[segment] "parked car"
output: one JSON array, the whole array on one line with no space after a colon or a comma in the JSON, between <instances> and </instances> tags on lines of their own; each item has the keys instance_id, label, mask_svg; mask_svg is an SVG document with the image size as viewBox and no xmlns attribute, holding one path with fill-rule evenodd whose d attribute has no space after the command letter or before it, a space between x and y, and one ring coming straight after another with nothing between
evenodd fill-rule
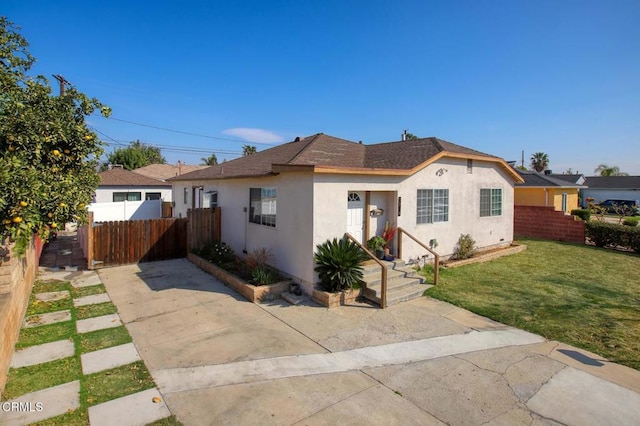
<instances>
[{"instance_id":1,"label":"parked car","mask_svg":"<svg viewBox=\"0 0 640 426\"><path fill-rule=\"evenodd\" d=\"M621 208L630 215L640 215L640 210L637 201L630 200L626 200L608 199L598 204L598 206L603 208L609 213L617 213L617 209Z\"/></svg>"}]
</instances>

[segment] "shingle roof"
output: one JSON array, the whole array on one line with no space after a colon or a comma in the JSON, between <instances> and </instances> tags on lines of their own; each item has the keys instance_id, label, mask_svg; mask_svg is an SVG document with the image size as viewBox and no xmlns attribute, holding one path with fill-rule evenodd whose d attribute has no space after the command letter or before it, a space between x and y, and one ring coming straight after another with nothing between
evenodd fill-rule
<instances>
[{"instance_id":1,"label":"shingle roof","mask_svg":"<svg viewBox=\"0 0 640 426\"><path fill-rule=\"evenodd\" d=\"M590 189L633 189L640 190L640 176L594 176L590 177L586 177L586 185L588 185Z\"/></svg>"},{"instance_id":2,"label":"shingle roof","mask_svg":"<svg viewBox=\"0 0 640 426\"><path fill-rule=\"evenodd\" d=\"M164 180L194 171L203 169L209 167L205 165L192 165L182 164L178 165L168 164L153 164L133 170L133 172L152 178L160 180Z\"/></svg>"},{"instance_id":3,"label":"shingle roof","mask_svg":"<svg viewBox=\"0 0 640 426\"><path fill-rule=\"evenodd\" d=\"M525 171L518 169L514 169L524 178L524 183L520 184L516 184L516 187L569 187L582 188L583 186L565 180L559 179L551 175L546 175L542 173L534 171Z\"/></svg>"},{"instance_id":4,"label":"shingle roof","mask_svg":"<svg viewBox=\"0 0 640 426\"><path fill-rule=\"evenodd\" d=\"M101 181L99 186L162 186L167 187L171 184L155 179L117 167L100 173L99 174Z\"/></svg>"},{"instance_id":5,"label":"shingle roof","mask_svg":"<svg viewBox=\"0 0 640 426\"><path fill-rule=\"evenodd\" d=\"M551 174L550 177L571 183L576 184L580 184L581 180L585 179L584 175L580 174Z\"/></svg>"},{"instance_id":6,"label":"shingle roof","mask_svg":"<svg viewBox=\"0 0 640 426\"><path fill-rule=\"evenodd\" d=\"M490 160L502 160L496 157L435 138L427 138L367 145L349 141L320 133L302 139L280 145L266 150L217 165L172 178L171 181L188 180L203 180L236 177L262 176L273 173L273 165L308 165L338 168L411 170L438 154L444 152L464 155L483 156Z\"/></svg>"}]
</instances>

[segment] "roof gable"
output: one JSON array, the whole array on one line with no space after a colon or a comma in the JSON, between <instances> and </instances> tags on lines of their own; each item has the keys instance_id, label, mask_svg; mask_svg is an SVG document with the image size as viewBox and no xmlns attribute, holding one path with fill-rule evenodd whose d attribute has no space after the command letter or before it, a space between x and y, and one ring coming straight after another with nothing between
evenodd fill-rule
<instances>
[{"instance_id":1,"label":"roof gable","mask_svg":"<svg viewBox=\"0 0 640 426\"><path fill-rule=\"evenodd\" d=\"M553 176L534 171L526 171L514 168L519 175L523 177L524 183L520 184L517 184L517 187L551 187L574 188L581 188L582 186L565 180L559 179Z\"/></svg>"},{"instance_id":2,"label":"roof gable","mask_svg":"<svg viewBox=\"0 0 640 426\"><path fill-rule=\"evenodd\" d=\"M180 164L175 165L171 164L152 164L132 170L134 172L154 179L163 180L163 181L173 177L188 173L196 170L200 170L209 166L203 165L194 165Z\"/></svg>"}]
</instances>

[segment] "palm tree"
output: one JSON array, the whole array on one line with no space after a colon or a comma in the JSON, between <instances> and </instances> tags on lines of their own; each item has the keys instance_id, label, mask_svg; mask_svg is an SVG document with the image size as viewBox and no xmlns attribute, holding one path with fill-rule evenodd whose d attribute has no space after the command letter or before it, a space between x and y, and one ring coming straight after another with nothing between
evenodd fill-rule
<instances>
[{"instance_id":1,"label":"palm tree","mask_svg":"<svg viewBox=\"0 0 640 426\"><path fill-rule=\"evenodd\" d=\"M255 146L245 145L243 147L243 154L241 155L246 156L251 154L255 154L257 151L257 150Z\"/></svg>"},{"instance_id":2,"label":"palm tree","mask_svg":"<svg viewBox=\"0 0 640 426\"><path fill-rule=\"evenodd\" d=\"M219 164L216 156L213 152L208 158L202 157L201 160L204 164L210 166Z\"/></svg>"},{"instance_id":3,"label":"palm tree","mask_svg":"<svg viewBox=\"0 0 640 426\"><path fill-rule=\"evenodd\" d=\"M542 152L535 152L531 157L531 166L534 170L538 172L542 172L548 168L549 162L549 158L547 154Z\"/></svg>"},{"instance_id":4,"label":"palm tree","mask_svg":"<svg viewBox=\"0 0 640 426\"><path fill-rule=\"evenodd\" d=\"M594 170L594 174L595 172L601 176L628 176L628 173L620 172L620 170L618 166L609 166L605 164L601 164Z\"/></svg>"}]
</instances>

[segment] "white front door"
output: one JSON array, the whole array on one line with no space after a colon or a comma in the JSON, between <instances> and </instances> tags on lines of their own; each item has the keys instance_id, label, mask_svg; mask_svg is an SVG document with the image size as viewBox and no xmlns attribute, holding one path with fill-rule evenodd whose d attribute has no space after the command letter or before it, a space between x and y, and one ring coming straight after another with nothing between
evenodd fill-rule
<instances>
[{"instance_id":1,"label":"white front door","mask_svg":"<svg viewBox=\"0 0 640 426\"><path fill-rule=\"evenodd\" d=\"M358 241L362 243L363 233L364 203L364 198L360 193L354 192L348 192L348 199L347 222L347 232L353 236Z\"/></svg>"}]
</instances>

